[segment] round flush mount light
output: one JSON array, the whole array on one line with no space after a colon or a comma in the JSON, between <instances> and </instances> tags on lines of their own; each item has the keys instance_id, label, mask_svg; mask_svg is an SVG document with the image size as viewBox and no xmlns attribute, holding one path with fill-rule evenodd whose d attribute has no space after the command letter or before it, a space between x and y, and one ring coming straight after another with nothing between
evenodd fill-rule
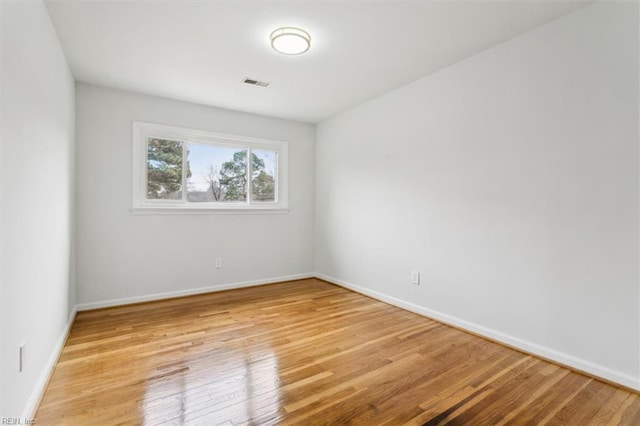
<instances>
[{"instance_id":1,"label":"round flush mount light","mask_svg":"<svg viewBox=\"0 0 640 426\"><path fill-rule=\"evenodd\" d=\"M291 27L282 27L273 31L270 36L271 45L277 52L288 55L299 55L309 50L311 43L311 37L307 32L299 28Z\"/></svg>"}]
</instances>

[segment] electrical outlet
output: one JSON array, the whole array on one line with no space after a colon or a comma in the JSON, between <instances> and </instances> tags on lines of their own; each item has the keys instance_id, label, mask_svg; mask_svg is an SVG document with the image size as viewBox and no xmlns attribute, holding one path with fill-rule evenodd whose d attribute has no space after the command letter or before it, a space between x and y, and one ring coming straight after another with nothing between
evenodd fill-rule
<instances>
[{"instance_id":1,"label":"electrical outlet","mask_svg":"<svg viewBox=\"0 0 640 426\"><path fill-rule=\"evenodd\" d=\"M416 285L420 285L420 272L416 271L412 271L411 274L411 280L412 284Z\"/></svg>"},{"instance_id":2,"label":"electrical outlet","mask_svg":"<svg viewBox=\"0 0 640 426\"><path fill-rule=\"evenodd\" d=\"M19 347L19 372L23 371L25 367L26 355L26 342L22 342Z\"/></svg>"},{"instance_id":3,"label":"electrical outlet","mask_svg":"<svg viewBox=\"0 0 640 426\"><path fill-rule=\"evenodd\" d=\"M217 257L215 260L215 268L217 269L221 269L223 266L223 261L222 257Z\"/></svg>"}]
</instances>

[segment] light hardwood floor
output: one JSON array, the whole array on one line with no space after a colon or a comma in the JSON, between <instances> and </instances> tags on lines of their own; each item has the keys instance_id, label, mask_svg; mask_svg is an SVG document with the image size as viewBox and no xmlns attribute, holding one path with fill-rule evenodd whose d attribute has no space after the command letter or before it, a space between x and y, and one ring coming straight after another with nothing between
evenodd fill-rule
<instances>
[{"instance_id":1,"label":"light hardwood floor","mask_svg":"<svg viewBox=\"0 0 640 426\"><path fill-rule=\"evenodd\" d=\"M143 424L147 425L326 424L415 424L490 425L505 424L640 425L640 395L606 384L558 366L321 281L312 279L79 313L36 415L37 425L88 425Z\"/></svg>"}]
</instances>

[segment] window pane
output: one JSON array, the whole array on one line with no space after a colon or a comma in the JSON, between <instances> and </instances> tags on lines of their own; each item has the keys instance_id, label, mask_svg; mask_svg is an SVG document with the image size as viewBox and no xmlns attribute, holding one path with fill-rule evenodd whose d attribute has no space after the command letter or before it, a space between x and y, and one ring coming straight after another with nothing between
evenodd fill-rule
<instances>
[{"instance_id":1,"label":"window pane","mask_svg":"<svg viewBox=\"0 0 640 426\"><path fill-rule=\"evenodd\" d=\"M232 147L220 145L200 144L193 143L188 146L187 198L188 202L245 202L247 191L247 149L240 147Z\"/></svg>"},{"instance_id":2,"label":"window pane","mask_svg":"<svg viewBox=\"0 0 640 426\"><path fill-rule=\"evenodd\" d=\"M276 190L277 151L262 149L252 149L252 189L251 200L258 202L276 202Z\"/></svg>"},{"instance_id":3,"label":"window pane","mask_svg":"<svg viewBox=\"0 0 640 426\"><path fill-rule=\"evenodd\" d=\"M182 142L169 140L149 138L147 141L147 199L182 199Z\"/></svg>"}]
</instances>

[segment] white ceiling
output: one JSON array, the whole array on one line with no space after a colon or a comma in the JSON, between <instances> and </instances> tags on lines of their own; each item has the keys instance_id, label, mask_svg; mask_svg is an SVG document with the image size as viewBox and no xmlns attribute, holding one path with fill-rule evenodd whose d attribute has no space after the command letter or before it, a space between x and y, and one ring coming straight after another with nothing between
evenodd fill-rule
<instances>
[{"instance_id":1,"label":"white ceiling","mask_svg":"<svg viewBox=\"0 0 640 426\"><path fill-rule=\"evenodd\" d=\"M569 0L545 1L370 1L144 1L48 0L47 6L75 78L79 81L231 109L308 122L317 122L449 65L574 10L583 4ZM291 57L279 54L270 48L268 37L271 31L280 26L297 26L306 29L312 36L312 49L304 55ZM269 88L246 85L241 82L244 76L270 82Z\"/></svg>"}]
</instances>

